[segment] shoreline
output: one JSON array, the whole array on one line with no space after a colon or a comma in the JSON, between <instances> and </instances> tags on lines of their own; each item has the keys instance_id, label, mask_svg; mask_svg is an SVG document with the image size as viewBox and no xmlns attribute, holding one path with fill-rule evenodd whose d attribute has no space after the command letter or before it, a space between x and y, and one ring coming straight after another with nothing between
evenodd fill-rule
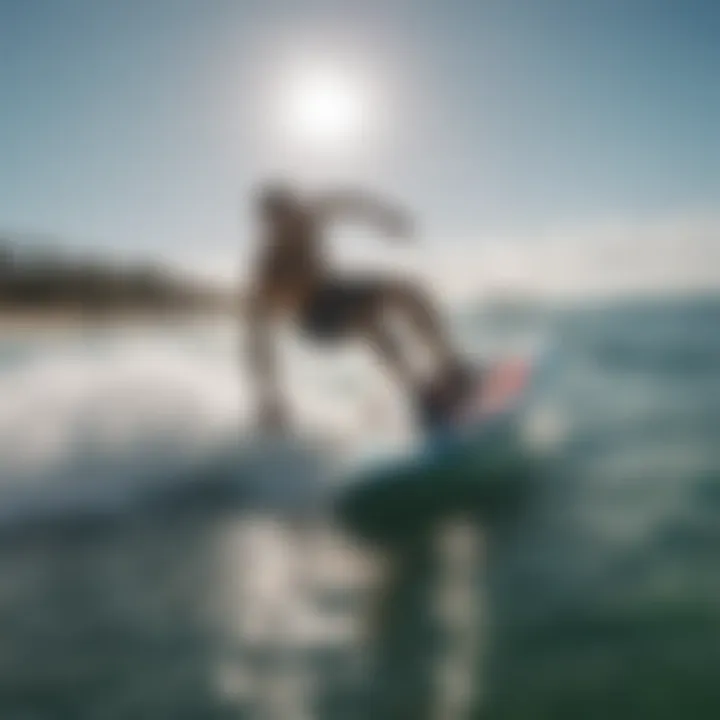
<instances>
[{"instance_id":1,"label":"shoreline","mask_svg":"<svg viewBox=\"0 0 720 720\"><path fill-rule=\"evenodd\" d=\"M97 312L74 309L38 310L0 309L0 334L23 332L52 331L80 331L89 329L116 328L127 326L136 326L205 321L231 321L240 320L242 315L239 310L234 312L229 309L208 309L155 311L147 310Z\"/></svg>"}]
</instances>

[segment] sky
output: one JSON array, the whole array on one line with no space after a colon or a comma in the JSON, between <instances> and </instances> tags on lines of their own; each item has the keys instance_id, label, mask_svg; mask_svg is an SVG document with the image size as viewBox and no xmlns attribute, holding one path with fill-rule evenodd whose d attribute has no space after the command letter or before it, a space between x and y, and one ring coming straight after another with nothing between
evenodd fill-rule
<instances>
[{"instance_id":1,"label":"sky","mask_svg":"<svg viewBox=\"0 0 720 720\"><path fill-rule=\"evenodd\" d=\"M713 284L720 235L720 5L711 0L403 0L63 0L0 0L0 230L52 235L101 254L158 258L231 277L251 240L248 195L258 180L285 174L319 185L337 182L377 190L414 209L426 254L475 283L466 258L476 258L476 275L492 264L555 283L574 274L563 248L585 261L584 282L611 275L606 257L639 246L639 270L660 283L681 264L687 279ZM287 101L295 75L305 66L331 69L359 89L363 113L360 129L340 147L304 142L286 131L294 119ZM372 247L372 239L354 238L355 247ZM659 251L664 266L649 269ZM603 246L597 259L591 249Z\"/></svg>"}]
</instances>

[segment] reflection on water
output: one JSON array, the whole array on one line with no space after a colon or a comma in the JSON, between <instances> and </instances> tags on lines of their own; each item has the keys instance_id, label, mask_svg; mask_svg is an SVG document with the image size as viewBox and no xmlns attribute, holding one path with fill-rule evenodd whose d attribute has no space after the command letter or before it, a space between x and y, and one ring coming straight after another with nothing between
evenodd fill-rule
<instances>
[{"instance_id":1,"label":"reflection on water","mask_svg":"<svg viewBox=\"0 0 720 720\"><path fill-rule=\"evenodd\" d=\"M3 640L0 662L0 708L3 717L287 718L364 717L383 691L382 683L392 677L392 687L383 690L396 695L402 681L410 683L417 698L419 667L407 660L427 658L428 639L420 636L410 603L420 591L417 584L404 585L410 596L394 598L393 644L399 659L386 652L382 662L400 662L400 667L376 666L365 623L372 617L383 566L328 526L282 522L236 509L206 513L182 512L60 530L29 529L5 538L0 551L0 624ZM444 596L434 605L446 615L464 652L473 652L472 634L457 624L472 604L462 574L467 558L455 548L456 566L448 562ZM450 706L472 687L463 655L444 652L430 679L438 684L440 701Z\"/></svg>"},{"instance_id":2,"label":"reflection on water","mask_svg":"<svg viewBox=\"0 0 720 720\"><path fill-rule=\"evenodd\" d=\"M218 586L223 605L217 620L224 628L224 652L219 653L218 686L221 692L256 712L259 717L313 717L324 691L353 693L353 677L361 668L359 613L371 579L367 562L353 547L341 544L342 538L316 522L285 522L273 516L241 515L223 527L218 539L219 557L223 563Z\"/></svg>"}]
</instances>

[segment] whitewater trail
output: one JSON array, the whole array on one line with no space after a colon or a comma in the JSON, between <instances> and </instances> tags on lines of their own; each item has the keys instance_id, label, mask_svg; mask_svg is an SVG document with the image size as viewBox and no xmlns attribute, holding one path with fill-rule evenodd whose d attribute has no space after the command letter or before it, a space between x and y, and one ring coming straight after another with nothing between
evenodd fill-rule
<instances>
[{"instance_id":1,"label":"whitewater trail","mask_svg":"<svg viewBox=\"0 0 720 720\"><path fill-rule=\"evenodd\" d=\"M263 448L250 435L250 399L236 355L232 333L195 330L185 333L104 335L97 338L0 345L0 398L0 520L38 514L94 510L112 511L137 501L143 492L189 479L194 470L226 456L232 464L245 452L248 473ZM297 350L288 363L290 402L304 436L338 452L349 449L362 433L387 433L387 427L401 428L401 415L387 411L393 402L391 391L385 399L382 389L365 393L362 364L341 358L335 369L332 359L307 361ZM194 480L202 483L202 469Z\"/></svg>"}]
</instances>

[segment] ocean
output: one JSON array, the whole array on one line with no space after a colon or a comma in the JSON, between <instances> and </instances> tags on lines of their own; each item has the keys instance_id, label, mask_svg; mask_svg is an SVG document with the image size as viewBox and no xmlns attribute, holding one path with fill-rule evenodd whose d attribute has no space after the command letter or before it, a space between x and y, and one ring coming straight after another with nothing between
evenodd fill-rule
<instances>
[{"instance_id":1,"label":"ocean","mask_svg":"<svg viewBox=\"0 0 720 720\"><path fill-rule=\"evenodd\" d=\"M514 451L523 470L522 499L479 525L448 524L436 565L393 564L394 558L349 535L330 511L344 470L361 451L408 441L407 412L398 393L357 347L322 352L287 341L283 349L299 434L290 447L252 441L249 396L237 363L241 343L234 328L219 322L183 322L115 328L6 331L0 339L0 712L2 720L286 718L434 717L533 718L716 718L720 712L720 569L720 298L706 295L584 302L564 305L465 308L454 326L464 346L476 356L541 350L550 360L539 391L523 417ZM393 641L378 635L378 628L392 629ZM377 607L390 614L375 622Z\"/></svg>"}]
</instances>

